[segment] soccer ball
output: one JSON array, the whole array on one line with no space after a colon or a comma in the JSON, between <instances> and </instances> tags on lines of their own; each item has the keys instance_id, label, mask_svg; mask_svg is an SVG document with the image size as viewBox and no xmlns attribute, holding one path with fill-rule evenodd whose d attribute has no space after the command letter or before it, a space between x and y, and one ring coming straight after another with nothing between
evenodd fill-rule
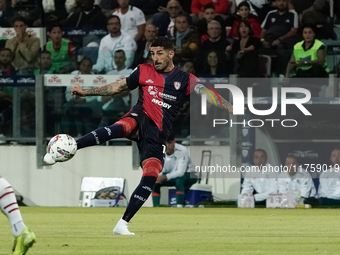
<instances>
[{"instance_id":1,"label":"soccer ball","mask_svg":"<svg viewBox=\"0 0 340 255\"><path fill-rule=\"evenodd\" d=\"M48 154L50 154L56 162L64 162L69 160L76 154L77 150L77 144L74 138L69 135L65 134L60 134L55 136L49 141L47 151L48 149Z\"/></svg>"}]
</instances>

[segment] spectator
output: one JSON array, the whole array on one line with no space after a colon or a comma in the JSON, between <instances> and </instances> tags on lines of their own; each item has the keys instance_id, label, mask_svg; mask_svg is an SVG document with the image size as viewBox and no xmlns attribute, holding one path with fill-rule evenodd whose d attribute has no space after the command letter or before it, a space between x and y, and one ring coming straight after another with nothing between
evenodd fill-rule
<instances>
[{"instance_id":1,"label":"spectator","mask_svg":"<svg viewBox=\"0 0 340 255\"><path fill-rule=\"evenodd\" d=\"M89 97L85 98L77 96L73 96L71 93L71 87L67 87L65 94L66 103L63 105L62 110L63 117L62 118L62 127L63 131L73 136L78 136L85 133L89 132L89 130L97 127L100 120L101 119L96 116L100 116L102 104L99 100L101 100L100 97ZM71 75L93 74L92 69L92 61L88 58L84 57L79 63L79 69L72 72ZM87 86L86 88L92 88Z\"/></svg>"},{"instance_id":2,"label":"spectator","mask_svg":"<svg viewBox=\"0 0 340 255\"><path fill-rule=\"evenodd\" d=\"M263 21L268 12L272 9L271 6L271 2L274 2L271 0L247 0L250 6L250 13L256 16L261 20L259 21ZM240 3L246 1L244 0L236 0L236 5L237 7Z\"/></svg>"},{"instance_id":3,"label":"spectator","mask_svg":"<svg viewBox=\"0 0 340 255\"><path fill-rule=\"evenodd\" d=\"M295 71L294 77L301 77L305 78L312 77L328 77L329 70L327 66L326 55L326 51L324 43L317 39L315 39L316 33L316 29L314 25L304 25L302 32L303 41L299 42L295 44L293 54L287 67L286 78L290 76L291 72Z\"/></svg>"},{"instance_id":4,"label":"spectator","mask_svg":"<svg viewBox=\"0 0 340 255\"><path fill-rule=\"evenodd\" d=\"M218 75L222 75L227 73L226 70L223 69L222 62L220 58L220 54L214 50L210 50L212 51L208 52L207 56L204 63L205 66L203 72L201 72L201 75L214 75L212 76Z\"/></svg>"},{"instance_id":5,"label":"spectator","mask_svg":"<svg viewBox=\"0 0 340 255\"><path fill-rule=\"evenodd\" d=\"M14 28L16 33L15 37L6 41L6 45L5 47L10 49L14 54L12 63L15 68L20 69L20 74L23 74L35 71L34 70L34 65L36 62L37 55L39 51L40 44L40 40L36 37L32 35L30 35L26 32L27 24L26 20L22 17L17 17L14 22Z\"/></svg>"},{"instance_id":6,"label":"spectator","mask_svg":"<svg viewBox=\"0 0 340 255\"><path fill-rule=\"evenodd\" d=\"M218 21L214 20L210 22L209 22L207 26L208 30L209 39L204 41L200 46L197 54L195 62L197 65L197 70L195 71L199 72L203 71L203 65L202 65L205 61L205 56L206 58L208 52L212 50L213 50L217 51L219 56L221 56L222 66L224 66L226 61L225 53L226 49L230 44L226 39L221 36L221 25Z\"/></svg>"},{"instance_id":7,"label":"spectator","mask_svg":"<svg viewBox=\"0 0 340 255\"><path fill-rule=\"evenodd\" d=\"M215 10L217 14L222 14L224 17L228 10L228 0L192 0L191 5L191 11L193 15L194 22L195 24L195 20L200 19L202 19L204 15L204 6L207 4L213 4L215 8Z\"/></svg>"},{"instance_id":8,"label":"spectator","mask_svg":"<svg viewBox=\"0 0 340 255\"><path fill-rule=\"evenodd\" d=\"M15 75L16 72L14 66L11 64L12 60L12 52L11 50L7 48L4 48L0 50L0 69L1 75Z\"/></svg>"},{"instance_id":9,"label":"spectator","mask_svg":"<svg viewBox=\"0 0 340 255\"><path fill-rule=\"evenodd\" d=\"M222 28L223 26L224 28L224 23L225 23L222 17L218 15L216 15L215 8L213 4L207 4L204 6L203 17L203 18L197 21L196 26L200 35L201 39L200 41L202 42L207 39L208 39L207 28L207 24L213 20L220 22ZM225 36L225 31L226 30L222 29L222 36Z\"/></svg>"},{"instance_id":10,"label":"spectator","mask_svg":"<svg viewBox=\"0 0 340 255\"><path fill-rule=\"evenodd\" d=\"M186 61L183 65L181 69L186 72L193 74L197 73L196 72L194 62L190 60Z\"/></svg>"},{"instance_id":11,"label":"spectator","mask_svg":"<svg viewBox=\"0 0 340 255\"><path fill-rule=\"evenodd\" d=\"M162 186L176 186L176 199L177 207L183 207L185 204L185 194L187 190L189 190L192 185L197 182L197 178L193 177L194 166L191 161L189 154L186 148L176 142L173 134L170 134L167 140L166 153L166 157L162 172L160 173L154 186L152 194L153 206L158 206L160 202L160 190Z\"/></svg>"},{"instance_id":12,"label":"spectator","mask_svg":"<svg viewBox=\"0 0 340 255\"><path fill-rule=\"evenodd\" d=\"M156 37L157 35L157 29L154 25L151 24L147 25L144 33L144 37L140 42L139 40L137 50L135 56L134 65L132 66L136 67L139 64L145 63L149 53L149 49L152 42Z\"/></svg>"},{"instance_id":13,"label":"spectator","mask_svg":"<svg viewBox=\"0 0 340 255\"><path fill-rule=\"evenodd\" d=\"M75 67L76 58L75 49L70 41L66 39L62 38L63 34L63 30L59 24L55 24L50 27L49 30L50 41L46 43L44 47L46 50L51 52L52 63L52 67L54 70L58 70L58 73L66 74L71 72Z\"/></svg>"},{"instance_id":14,"label":"spectator","mask_svg":"<svg viewBox=\"0 0 340 255\"><path fill-rule=\"evenodd\" d=\"M335 148L331 153L330 161L332 162L332 168L328 169L327 170L326 172L322 172L319 179L320 183L318 191L318 193L320 200L320 205L334 205L339 206L340 204L340 190L339 186L340 182L340 171L339 173L340 165L340 148Z\"/></svg>"},{"instance_id":15,"label":"spectator","mask_svg":"<svg viewBox=\"0 0 340 255\"><path fill-rule=\"evenodd\" d=\"M316 191L311 175L306 170L301 168L296 157L294 156L288 156L285 161L285 165L288 169L288 172L280 172L278 180L279 189L279 193L289 193L294 194L297 204L301 204L308 201L307 199L315 197Z\"/></svg>"},{"instance_id":16,"label":"spectator","mask_svg":"<svg viewBox=\"0 0 340 255\"><path fill-rule=\"evenodd\" d=\"M125 102L125 101L122 97L122 95L117 95L113 96L102 96L101 99L101 103L103 104L102 108L101 117L100 123L98 127L104 127L112 124L119 120L129 109L129 107Z\"/></svg>"},{"instance_id":17,"label":"spectator","mask_svg":"<svg viewBox=\"0 0 340 255\"><path fill-rule=\"evenodd\" d=\"M62 21L62 20L66 19L68 14L66 10L66 1L64 0L42 0L43 11L44 11L45 26L49 27L51 24Z\"/></svg>"},{"instance_id":18,"label":"spectator","mask_svg":"<svg viewBox=\"0 0 340 255\"><path fill-rule=\"evenodd\" d=\"M0 0L0 27L11 27L11 25L9 21L9 16L8 18L9 13L7 12L6 5L6 1L4 0Z\"/></svg>"},{"instance_id":19,"label":"spectator","mask_svg":"<svg viewBox=\"0 0 340 255\"><path fill-rule=\"evenodd\" d=\"M113 15L117 15L120 19L122 25L121 26L122 30L128 34L132 38L137 42L141 40L143 37L145 29L145 18L144 14L141 10L136 7L129 5L130 0L117 0L119 4L120 8L113 13Z\"/></svg>"},{"instance_id":20,"label":"spectator","mask_svg":"<svg viewBox=\"0 0 340 255\"><path fill-rule=\"evenodd\" d=\"M326 23L326 19L328 15L325 11L326 7L326 0L308 0L310 1L303 0L305 1L297 0L290 0L292 6L295 10L300 16L301 24L303 25L308 24L312 24L316 25L320 24L324 24ZM338 1L333 1L336 2Z\"/></svg>"},{"instance_id":21,"label":"spectator","mask_svg":"<svg viewBox=\"0 0 340 255\"><path fill-rule=\"evenodd\" d=\"M247 1L243 1L237 6L238 14L236 17L236 19L233 23L232 29L231 29L229 34L228 37L233 38L237 38L238 34L238 29L240 22L240 21L244 20L248 21L251 25L254 37L259 38L261 37L261 25L260 25L258 17L257 17L250 13L250 6L248 2Z\"/></svg>"},{"instance_id":22,"label":"spectator","mask_svg":"<svg viewBox=\"0 0 340 255\"><path fill-rule=\"evenodd\" d=\"M114 62L116 66L116 69L108 72L107 74L114 75L125 75L129 76L132 71L132 69L128 69L125 65L126 58L125 53L123 50L116 50L114 54Z\"/></svg>"},{"instance_id":23,"label":"spectator","mask_svg":"<svg viewBox=\"0 0 340 255\"><path fill-rule=\"evenodd\" d=\"M167 34L171 34L169 35L174 36L174 32L175 20L180 14L185 14L182 10L182 8L180 4L177 0L170 0L167 4L166 12L162 12L156 13L153 17L153 24L157 27L159 36L164 36ZM189 23L191 23L191 18L189 18Z\"/></svg>"},{"instance_id":24,"label":"spectator","mask_svg":"<svg viewBox=\"0 0 340 255\"><path fill-rule=\"evenodd\" d=\"M46 50L44 50L40 52L38 58L38 64L39 68L34 71L34 75L45 74L52 74L57 73L57 69L56 71L52 66L52 63L51 52Z\"/></svg>"},{"instance_id":25,"label":"spectator","mask_svg":"<svg viewBox=\"0 0 340 255\"><path fill-rule=\"evenodd\" d=\"M198 40L197 31L195 27L194 26L190 27L189 24L187 17L184 15L180 15L176 18L175 23L175 32L173 37L169 34L168 38L169 37L173 40L174 44L176 47L176 55L180 55L180 58L186 58L184 59L193 58L194 56L194 52L197 50L198 46Z\"/></svg>"},{"instance_id":26,"label":"spectator","mask_svg":"<svg viewBox=\"0 0 340 255\"><path fill-rule=\"evenodd\" d=\"M104 71L105 73L116 68L113 58L114 52L120 49L124 50L126 56L126 60L125 64L128 68L132 65L134 56L137 46L135 41L127 34L121 31L121 27L120 18L115 15L111 16L108 21L107 27L110 33L102 39L100 43L97 62L93 67L96 73Z\"/></svg>"},{"instance_id":27,"label":"spectator","mask_svg":"<svg viewBox=\"0 0 340 255\"><path fill-rule=\"evenodd\" d=\"M258 51L256 51L260 48L261 44L259 39L253 36L253 33L251 25L248 21L242 20L239 24L237 31L237 36L238 40L234 41L233 45L227 47L227 50L232 50L234 53L236 61L236 72L240 78L249 77L258 77L257 67L259 67L253 63L258 63Z\"/></svg>"},{"instance_id":28,"label":"spectator","mask_svg":"<svg viewBox=\"0 0 340 255\"><path fill-rule=\"evenodd\" d=\"M268 194L273 193L277 193L278 187L278 182L276 176L272 173L267 170L271 167L267 162L267 154L265 150L261 149L256 149L253 155L253 161L255 166L251 172L245 173L245 177L242 186L241 195L246 193L251 194L255 193L254 197L256 204L265 204Z\"/></svg>"},{"instance_id":29,"label":"spectator","mask_svg":"<svg viewBox=\"0 0 340 255\"><path fill-rule=\"evenodd\" d=\"M261 40L263 47L268 49L277 47L284 42L288 43L288 40L296 36L297 31L298 27L298 16L296 12L288 9L288 0L277 0L277 7L279 8L268 13L265 19L262 24Z\"/></svg>"},{"instance_id":30,"label":"spectator","mask_svg":"<svg viewBox=\"0 0 340 255\"><path fill-rule=\"evenodd\" d=\"M75 11L65 20L60 23L65 27L80 28L85 30L100 29L105 27L107 23L107 19L106 17L99 6L94 4L94 0L80 0L81 6L81 10L77 11Z\"/></svg>"}]
</instances>

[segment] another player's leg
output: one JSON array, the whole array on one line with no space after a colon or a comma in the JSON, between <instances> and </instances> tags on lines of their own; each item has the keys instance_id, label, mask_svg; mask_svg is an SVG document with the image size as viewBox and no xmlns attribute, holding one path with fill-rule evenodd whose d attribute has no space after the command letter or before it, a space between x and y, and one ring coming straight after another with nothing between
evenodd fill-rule
<instances>
[{"instance_id":1,"label":"another player's leg","mask_svg":"<svg viewBox=\"0 0 340 255\"><path fill-rule=\"evenodd\" d=\"M135 119L130 117L127 117L120 120L112 125L105 127L99 128L85 135L77 140L77 150L84 148L104 143L109 140L116 138L121 138L129 136L132 132L136 128L138 123ZM56 163L52 156L48 153L44 156L44 161L48 164L52 164Z\"/></svg>"},{"instance_id":2,"label":"another player's leg","mask_svg":"<svg viewBox=\"0 0 340 255\"><path fill-rule=\"evenodd\" d=\"M7 217L10 223L14 237L15 237L14 242L13 251L12 255L24 255L33 244L35 241L35 237L34 233L28 230L23 221L16 199L14 192L11 186L4 178L0 177L0 206L1 210Z\"/></svg>"},{"instance_id":3,"label":"another player's leg","mask_svg":"<svg viewBox=\"0 0 340 255\"><path fill-rule=\"evenodd\" d=\"M123 216L118 222L113 230L113 234L126 235L135 235L132 233L128 230L128 223L149 197L152 191L152 189L157 179L158 175L161 171L163 167L161 161L155 158L149 158L144 161L143 168L143 174L140 183L131 195L129 203Z\"/></svg>"},{"instance_id":4,"label":"another player's leg","mask_svg":"<svg viewBox=\"0 0 340 255\"><path fill-rule=\"evenodd\" d=\"M152 196L153 206L156 207L160 204L160 195L161 195L160 191L161 187L166 186L175 186L175 183L173 178L172 180L166 181L164 181L161 183L156 182L153 188L152 192Z\"/></svg>"}]
</instances>

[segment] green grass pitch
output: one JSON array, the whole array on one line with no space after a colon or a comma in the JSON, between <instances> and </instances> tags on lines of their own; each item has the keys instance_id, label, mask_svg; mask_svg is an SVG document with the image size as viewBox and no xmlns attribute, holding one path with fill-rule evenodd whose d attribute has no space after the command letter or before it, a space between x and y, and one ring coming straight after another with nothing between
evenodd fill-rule
<instances>
[{"instance_id":1,"label":"green grass pitch","mask_svg":"<svg viewBox=\"0 0 340 255\"><path fill-rule=\"evenodd\" d=\"M39 254L127 254L131 255L154 254L183 254L188 255L195 254L266 254L270 255L281 254L340 254L340 209L248 209L226 208L142 208L132 220L129 229L137 236L116 236L112 234L113 227L124 211L124 208L55 208L33 207L20 207L25 222L36 235L37 243L29 250L28 255ZM9 254L12 242L12 235L9 225L5 216L0 216L0 254Z\"/></svg>"}]
</instances>

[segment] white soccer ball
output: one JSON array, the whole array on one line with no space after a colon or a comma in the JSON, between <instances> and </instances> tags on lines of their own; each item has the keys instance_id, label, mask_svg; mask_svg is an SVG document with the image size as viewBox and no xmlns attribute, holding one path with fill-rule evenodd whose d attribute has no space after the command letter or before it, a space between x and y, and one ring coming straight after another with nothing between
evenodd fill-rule
<instances>
[{"instance_id":1,"label":"white soccer ball","mask_svg":"<svg viewBox=\"0 0 340 255\"><path fill-rule=\"evenodd\" d=\"M64 162L69 160L76 154L77 150L77 144L75 139L69 135L65 134L60 134L55 136L49 141L48 146L48 152L53 158L56 162Z\"/></svg>"}]
</instances>

